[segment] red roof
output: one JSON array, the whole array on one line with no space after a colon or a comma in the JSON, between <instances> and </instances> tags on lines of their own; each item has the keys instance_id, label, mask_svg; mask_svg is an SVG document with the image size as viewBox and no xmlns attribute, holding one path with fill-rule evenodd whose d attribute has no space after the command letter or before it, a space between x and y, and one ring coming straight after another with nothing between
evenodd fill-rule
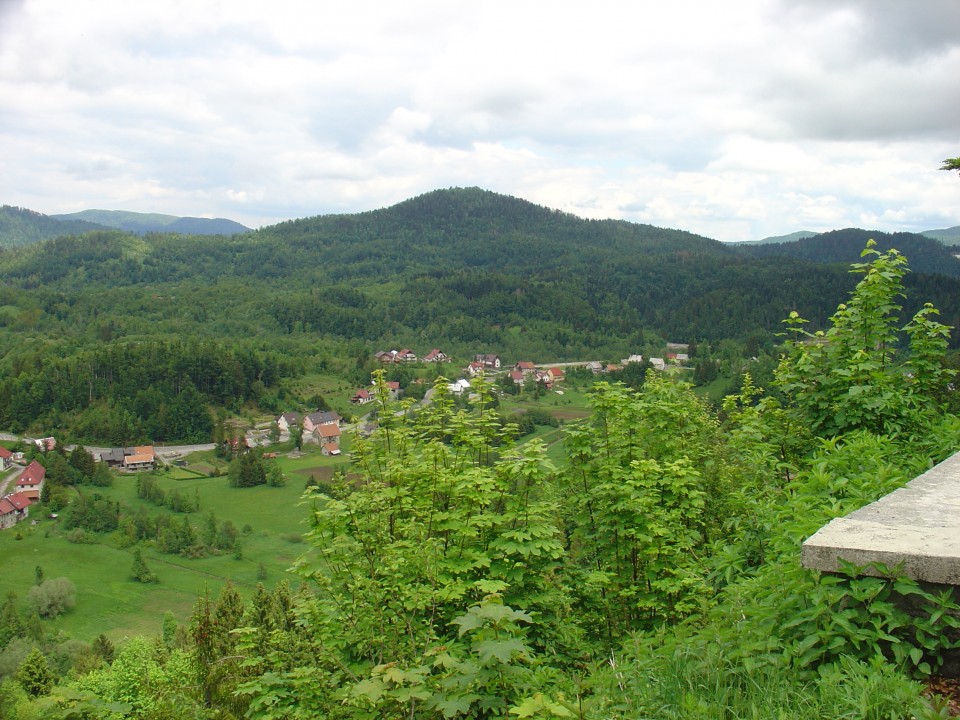
<instances>
[{"instance_id":1,"label":"red roof","mask_svg":"<svg viewBox=\"0 0 960 720\"><path fill-rule=\"evenodd\" d=\"M388 387L387 388L394 391L399 390L400 386L400 382L398 382L389 381L384 384Z\"/></svg>"},{"instance_id":2,"label":"red roof","mask_svg":"<svg viewBox=\"0 0 960 720\"><path fill-rule=\"evenodd\" d=\"M0 459L8 459L12 457L13 453L5 447L0 446Z\"/></svg>"},{"instance_id":3,"label":"red roof","mask_svg":"<svg viewBox=\"0 0 960 720\"><path fill-rule=\"evenodd\" d=\"M30 485L38 485L43 482L47 470L35 460L33 460L20 475L17 481L17 486Z\"/></svg>"},{"instance_id":4,"label":"red roof","mask_svg":"<svg viewBox=\"0 0 960 720\"><path fill-rule=\"evenodd\" d=\"M6 498L2 498L4 499L0 499L0 516L4 515L8 515L16 511L16 507Z\"/></svg>"},{"instance_id":5,"label":"red roof","mask_svg":"<svg viewBox=\"0 0 960 720\"><path fill-rule=\"evenodd\" d=\"M320 438L338 438L342 435L340 428L335 424L325 424L317 427L316 431Z\"/></svg>"},{"instance_id":6,"label":"red roof","mask_svg":"<svg viewBox=\"0 0 960 720\"><path fill-rule=\"evenodd\" d=\"M10 503L16 510L21 511L32 504L32 499L24 493L19 493L19 492L7 496L4 500Z\"/></svg>"},{"instance_id":7,"label":"red roof","mask_svg":"<svg viewBox=\"0 0 960 720\"><path fill-rule=\"evenodd\" d=\"M527 361L521 361L517 363L517 367L523 370L532 370L536 368L533 362Z\"/></svg>"}]
</instances>

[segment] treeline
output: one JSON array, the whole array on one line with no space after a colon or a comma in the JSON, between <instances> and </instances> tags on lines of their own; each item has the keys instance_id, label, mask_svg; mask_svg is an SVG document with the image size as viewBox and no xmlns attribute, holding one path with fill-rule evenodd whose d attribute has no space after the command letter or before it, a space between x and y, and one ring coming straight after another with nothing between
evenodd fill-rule
<instances>
[{"instance_id":1,"label":"treeline","mask_svg":"<svg viewBox=\"0 0 960 720\"><path fill-rule=\"evenodd\" d=\"M121 342L98 346L64 357L54 349L42 347L33 353L14 357L8 372L0 381L0 425L18 432L30 427L68 427L76 438L120 444L141 440L196 442L209 442L213 428L210 404L238 408L245 402L257 400L282 377L293 373L293 366L269 354L226 343L150 340L141 342Z\"/></svg>"}]
</instances>

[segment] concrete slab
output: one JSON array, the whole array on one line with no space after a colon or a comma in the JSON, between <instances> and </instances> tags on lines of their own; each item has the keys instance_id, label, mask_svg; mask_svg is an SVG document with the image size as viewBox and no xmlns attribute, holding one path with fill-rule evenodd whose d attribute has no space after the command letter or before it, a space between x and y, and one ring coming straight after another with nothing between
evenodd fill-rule
<instances>
[{"instance_id":1,"label":"concrete slab","mask_svg":"<svg viewBox=\"0 0 960 720\"><path fill-rule=\"evenodd\" d=\"M905 575L919 581L953 585L960 585L960 454L959 452L889 495L842 518L835 519L812 536L803 544L802 563L804 567L824 571L839 571L839 559L861 566L876 562L892 567L900 565Z\"/></svg>"}]
</instances>

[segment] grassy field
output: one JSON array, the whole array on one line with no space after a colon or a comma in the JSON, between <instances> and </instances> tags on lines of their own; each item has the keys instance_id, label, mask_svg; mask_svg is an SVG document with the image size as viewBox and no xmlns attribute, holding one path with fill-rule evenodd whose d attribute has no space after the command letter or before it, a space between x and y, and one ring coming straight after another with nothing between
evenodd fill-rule
<instances>
[{"instance_id":1,"label":"grassy field","mask_svg":"<svg viewBox=\"0 0 960 720\"><path fill-rule=\"evenodd\" d=\"M35 579L35 568L41 565L45 578L68 577L77 587L77 607L51 623L76 638L89 641L104 630L113 641L140 634L159 633L164 612L170 610L182 621L188 617L199 595L207 589L215 597L224 581L230 580L246 597L260 581L271 587L285 576L294 584L297 578L286 572L296 558L309 549L301 536L307 529L310 507L302 498L308 476L331 477L337 465L346 467L345 459L323 457L314 446L306 446L305 453L278 458L288 481L284 487L263 486L240 489L229 487L227 476L201 478L196 471L224 464L211 453L197 453L186 468L173 467L152 473L164 491L176 489L189 498L200 497L200 511L189 515L192 524L199 530L212 510L218 521L230 520L241 533L242 558L229 553L193 559L142 548L149 568L160 578L158 584L141 584L131 578L133 548L122 548L114 534L96 536L95 544L75 544L67 541L59 521L34 517L36 524L27 521L0 534L0 551L6 559L0 579L0 595L13 591L23 600ZM119 501L124 508L146 507L151 513L170 513L137 498L135 476L123 475L109 488L81 487L83 493L99 492Z\"/></svg>"}]
</instances>

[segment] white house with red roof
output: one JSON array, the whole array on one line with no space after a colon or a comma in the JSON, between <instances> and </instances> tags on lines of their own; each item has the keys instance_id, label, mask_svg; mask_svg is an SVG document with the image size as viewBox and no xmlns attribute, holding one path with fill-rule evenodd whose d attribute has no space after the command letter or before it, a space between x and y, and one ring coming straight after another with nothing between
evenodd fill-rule
<instances>
[{"instance_id":1,"label":"white house with red roof","mask_svg":"<svg viewBox=\"0 0 960 720\"><path fill-rule=\"evenodd\" d=\"M448 356L439 349L434 348L423 359L424 362L446 362L450 360Z\"/></svg>"},{"instance_id":2,"label":"white house with red roof","mask_svg":"<svg viewBox=\"0 0 960 720\"><path fill-rule=\"evenodd\" d=\"M127 470L134 470L153 469L156 461L154 446L135 446L131 454L125 454L122 463L122 467Z\"/></svg>"},{"instance_id":3,"label":"white house with red roof","mask_svg":"<svg viewBox=\"0 0 960 720\"><path fill-rule=\"evenodd\" d=\"M0 499L0 529L6 529L14 525L27 517L29 513L28 507L32 504L32 500L24 493L18 492Z\"/></svg>"},{"instance_id":4,"label":"white house with red roof","mask_svg":"<svg viewBox=\"0 0 960 720\"><path fill-rule=\"evenodd\" d=\"M374 400L374 395L366 389L358 389L351 398L350 402L357 405L364 405Z\"/></svg>"},{"instance_id":5,"label":"white house with red roof","mask_svg":"<svg viewBox=\"0 0 960 720\"><path fill-rule=\"evenodd\" d=\"M32 500L39 500L47 470L34 459L24 470L18 478L16 482L17 492L22 493Z\"/></svg>"}]
</instances>

